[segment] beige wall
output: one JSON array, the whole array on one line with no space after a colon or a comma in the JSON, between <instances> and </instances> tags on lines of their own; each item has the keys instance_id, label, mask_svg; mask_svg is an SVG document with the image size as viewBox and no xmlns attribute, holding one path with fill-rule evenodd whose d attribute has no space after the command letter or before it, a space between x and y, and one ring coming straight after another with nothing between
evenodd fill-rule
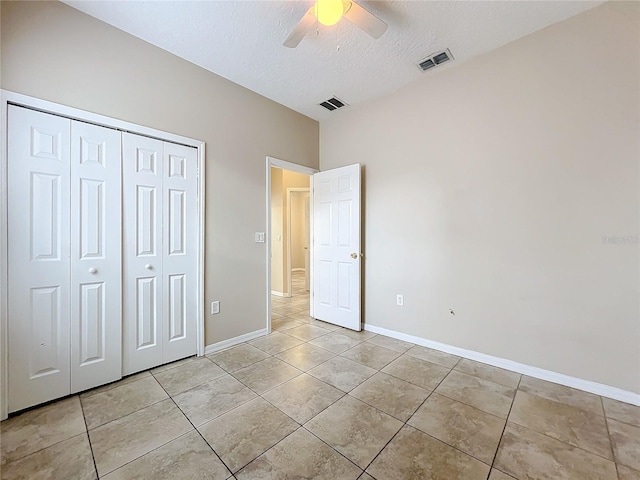
<instances>
[{"instance_id":1,"label":"beige wall","mask_svg":"<svg viewBox=\"0 0 640 480\"><path fill-rule=\"evenodd\" d=\"M2 2L1 49L1 88L205 141L206 145L206 239L205 303L218 298L221 302L221 314L214 316L207 314L205 322L206 343L210 344L266 327L266 285L265 244L254 244L254 231L266 231L265 204L265 159L267 155L318 168L318 123L136 38L58 2Z\"/></svg>"},{"instance_id":2,"label":"beige wall","mask_svg":"<svg viewBox=\"0 0 640 480\"><path fill-rule=\"evenodd\" d=\"M349 107L321 125L321 169L359 162L365 165L365 321L369 324L524 363L635 392L640 392L639 233L640 85L640 22L637 3L607 4L452 68L427 73L420 81L392 95L359 108ZM628 237L634 244L603 244L604 236ZM405 294L405 307L395 306L395 294Z\"/></svg>"}]
</instances>

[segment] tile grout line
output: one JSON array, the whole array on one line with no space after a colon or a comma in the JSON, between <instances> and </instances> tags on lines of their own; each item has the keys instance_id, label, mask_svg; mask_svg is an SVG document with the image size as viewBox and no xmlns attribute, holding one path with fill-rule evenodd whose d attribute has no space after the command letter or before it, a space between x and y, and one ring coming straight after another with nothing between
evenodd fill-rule
<instances>
[{"instance_id":1,"label":"tile grout line","mask_svg":"<svg viewBox=\"0 0 640 480\"><path fill-rule=\"evenodd\" d=\"M620 473L618 468L618 464L613 447L613 442L612 442L608 419L606 413L602 396L600 396L600 402L603 410L605 425L607 432L609 443L611 453L617 478L620 479Z\"/></svg>"},{"instance_id":2,"label":"tile grout line","mask_svg":"<svg viewBox=\"0 0 640 480\"><path fill-rule=\"evenodd\" d=\"M78 433L59 441L45 447L39 448L39 449L10 461L8 461L3 465L0 466L0 476L3 470L2 469L17 462L32 456L50 448L58 445L73 438L80 436L87 433L87 438L90 444L88 429L84 432ZM95 459L94 461L94 468L95 466ZM93 451L92 453L92 459L93 457ZM69 396L65 398L70 398Z\"/></svg>"},{"instance_id":3,"label":"tile grout line","mask_svg":"<svg viewBox=\"0 0 640 480\"><path fill-rule=\"evenodd\" d=\"M580 446L575 445L547 434L547 433L540 432L530 427L522 425L515 422L511 422L519 427L545 437L554 441L559 442L565 445L578 450L589 455L592 455L609 462L616 463L614 455L614 460L610 459L592 451L586 449ZM528 392L522 391L524 393L529 393L530 395L538 397L552 402L557 403L564 405L573 406L568 404L545 398L535 394L532 394ZM582 411L582 412L591 413L594 415L601 416L590 412L589 412L578 407L573 407L575 408ZM516 394L519 390L516 390ZM608 428L607 426L607 434L608 432Z\"/></svg>"},{"instance_id":4,"label":"tile grout line","mask_svg":"<svg viewBox=\"0 0 640 480\"><path fill-rule=\"evenodd\" d=\"M321 438L307 428L303 425L300 427L320 441L332 450L352 464L356 466L361 472L358 478L360 478L365 471L365 469L361 467L352 460L345 455L340 452Z\"/></svg>"},{"instance_id":5,"label":"tile grout line","mask_svg":"<svg viewBox=\"0 0 640 480\"><path fill-rule=\"evenodd\" d=\"M443 394L436 392L436 390L440 385L448 376L452 372L454 371L456 366L461 362L462 358L459 358L455 365L452 367L450 367L450 370L429 394L425 399L414 411L404 424L403 426L396 434L405 426L408 426L417 430L422 433L447 446L461 453L482 463L489 466L489 476L493 467L484 461L467 452L464 451L459 448L444 441L427 432L424 431L417 427L413 426L407 423L415 414L427 401L433 394L439 395ZM470 408L473 408L481 412L501 419L502 418L498 416L490 413L473 406L467 404L458 400L450 398L453 401L457 402ZM380 453L382 453L382 449L377 456L371 461L372 464ZM504 420L506 425L508 416ZM391 442L391 439L383 449ZM367 468L372 465L370 463ZM445 395L442 396L449 398ZM403 379L399 380L407 381ZM410 384L411 382L406 381ZM428 363L433 363L432 361ZM448 368L447 366L443 368ZM475 378L480 378L479 376ZM502 434L500 438L502 438ZM514 396L515 399L515 393ZM504 433L504 427L503 430ZM497 454L497 448L496 451Z\"/></svg>"},{"instance_id":6,"label":"tile grout line","mask_svg":"<svg viewBox=\"0 0 640 480\"><path fill-rule=\"evenodd\" d=\"M234 472L228 467L229 471L231 471L234 476L242 470L247 466L252 463L267 452L276 446L298 430L302 427L299 423L292 419L297 425L295 429L284 437L268 447L262 451L247 463L243 465Z\"/></svg>"},{"instance_id":7,"label":"tile grout line","mask_svg":"<svg viewBox=\"0 0 640 480\"><path fill-rule=\"evenodd\" d=\"M89 432L89 430L84 409L83 403L79 395L78 398L82 414L85 425L87 440L89 444L95 472L96 474L96 478L99 479L99 474L97 469L97 465Z\"/></svg>"},{"instance_id":8,"label":"tile grout line","mask_svg":"<svg viewBox=\"0 0 640 480\"><path fill-rule=\"evenodd\" d=\"M452 368L451 367L450 371L438 384L430 393L424 401L418 406L407 420L404 426L408 426L415 429L441 443L459 452L484 464L489 466L489 476L491 472L492 465L477 457L470 453L465 451L460 448L450 444L428 432L424 431L419 428L409 424L408 422L427 401L433 394L443 396L453 401L479 411L480 412L497 418L503 420L501 417L455 399L451 398L436 391L436 390L449 374L454 371L455 368L462 359L461 357ZM507 419L504 419L506 426ZM500 438L501 440L502 434Z\"/></svg>"},{"instance_id":9,"label":"tile grout line","mask_svg":"<svg viewBox=\"0 0 640 480\"><path fill-rule=\"evenodd\" d=\"M175 401L171 395L165 390L165 391L173 403L180 412L184 417L192 426L195 431L202 439L205 443L212 451L228 471L233 477L233 473L231 470L215 451L203 436L198 429L188 417L185 413ZM166 443L162 446L166 445L177 438L180 438L182 435L181 436L177 437ZM192 432L188 432L183 435L186 435ZM163 389L165 388L158 382ZM222 377L217 377L220 378ZM180 392L183 393L185 392ZM157 447L160 448L162 447ZM151 452L146 452L149 453Z\"/></svg>"},{"instance_id":10,"label":"tile grout line","mask_svg":"<svg viewBox=\"0 0 640 480\"><path fill-rule=\"evenodd\" d=\"M608 418L604 410L604 404L603 406L603 413L602 417L604 418L607 429L613 460L579 446L572 444L526 426L513 422L513 423L519 427L563 444L581 451L589 455L592 455L607 461L614 463L617 472L618 463L615 460L615 455L613 451L608 424ZM544 399L558 404L571 406L586 413L590 413L596 416L602 416L589 411L566 403L540 396L541 395L522 391L536 397ZM523 375L522 375L517 387L516 388L516 394L518 393L520 385ZM601 404L603 401L603 396L599 396ZM512 403L512 407L515 400L515 394ZM507 423L509 421L507 416ZM505 431L506 429L506 423L505 425ZM509 414L511 413L511 408Z\"/></svg>"},{"instance_id":11,"label":"tile grout line","mask_svg":"<svg viewBox=\"0 0 640 480\"><path fill-rule=\"evenodd\" d=\"M197 432L197 429L182 410L177 404L173 398L166 390L164 387L151 372L152 368L145 371L149 372L151 376L165 393L167 397L139 409L117 418L98 426L93 428L92 430L103 426L113 422L132 415L146 408L151 406L156 405L161 402L170 399L180 412L194 428ZM105 476L135 461L152 452L161 448L175 440L184 436L192 432L187 432L174 438L163 444L156 447L142 455L131 460L105 474ZM204 384L200 384L182 392L175 393L178 395ZM174 367L157 373L162 373L170 370L177 367ZM93 454L93 450L90 439L89 442L92 449L92 456ZM97 465L95 465L95 457L94 459L94 464L96 467L96 475L97 473ZM223 377L221 376L210 381L213 381ZM89 429L87 429L87 434L89 437ZM83 418L84 416L84 409L83 411ZM85 419L85 426L86 424L86 417ZM135 383L137 380L131 383ZM204 441L209 445L208 442ZM191 363L190 361L186 363ZM209 383L208 381L204 383ZM113 388L118 388L117 386ZM223 461L224 466L226 466Z\"/></svg>"},{"instance_id":12,"label":"tile grout line","mask_svg":"<svg viewBox=\"0 0 640 480\"><path fill-rule=\"evenodd\" d=\"M85 425L85 431L80 433L75 434L44 447L38 449L25 455L19 457L5 463L3 467L11 464L47 449L55 446L70 439L83 434L83 433L87 434L87 438L91 447L89 436L89 430L87 426L81 399L79 393L74 394L70 394L64 397L56 399L40 404L29 407L17 412L12 413L10 417L2 421L3 423L13 418L17 418L26 413L37 410L44 407L53 405L59 402L77 397L80 404L81 411L83 418L83 422ZM1 440L1 433L0 436L0 447L2 443ZM95 467L95 458L93 462ZM2 469L0 466L0 475ZM93 456L93 450L92 452L92 458Z\"/></svg>"},{"instance_id":13,"label":"tile grout line","mask_svg":"<svg viewBox=\"0 0 640 480\"><path fill-rule=\"evenodd\" d=\"M156 375L160 375L167 372L198 360L198 358L205 359L213 364L224 372L223 374L211 379L195 385L191 386L185 390L174 393L177 395L184 393L197 387L204 385L224 376L227 372L221 367L220 367L212 360L205 355L201 357L196 357L196 359L191 362L166 370L154 374L149 370L152 376L165 391L170 398L173 398L166 390L159 380L157 379Z\"/></svg>"},{"instance_id":14,"label":"tile grout line","mask_svg":"<svg viewBox=\"0 0 640 480\"><path fill-rule=\"evenodd\" d=\"M267 452L279 444L287 438L292 435L301 428L304 428L298 424L298 427L281 439L274 444L269 447L243 466L239 468L234 472L231 473L236 479L235 475L240 472L249 465L265 454ZM230 471L232 470L227 467Z\"/></svg>"},{"instance_id":15,"label":"tile grout line","mask_svg":"<svg viewBox=\"0 0 640 480\"><path fill-rule=\"evenodd\" d=\"M162 385L150 371L151 369L148 370L152 377L164 391L167 396L168 397L141 408L133 412L110 421L92 429L93 430L100 427L121 419L132 415L146 408L157 404L163 401L170 399L178 409L185 417L189 421L182 411L177 405L173 399ZM169 443L191 432L187 432L174 438L163 444L158 446L143 454L106 473L103 477L114 472L156 450L163 447ZM96 472L98 480L101 479L97 471L97 464L96 467ZM87 430L87 436L89 431ZM93 453L93 447L92 449L92 455Z\"/></svg>"},{"instance_id":16,"label":"tile grout line","mask_svg":"<svg viewBox=\"0 0 640 480\"><path fill-rule=\"evenodd\" d=\"M429 394L418 406L414 411L411 416L408 417L406 421L404 421L402 426L398 430L391 438L374 457L365 468L364 470L365 474L367 470L375 461L388 446L397 436L408 424L411 428L415 428L407 423L412 417L424 404L431 396L448 375L453 371L453 366L448 373L443 377ZM417 430L423 433L425 433L418 429ZM442 442L440 439L435 439ZM398 378L397 376L393 378ZM404 379L399 379L402 380ZM412 382L407 382L410 383ZM436 437L431 437L434 438Z\"/></svg>"},{"instance_id":17,"label":"tile grout line","mask_svg":"<svg viewBox=\"0 0 640 480\"><path fill-rule=\"evenodd\" d=\"M170 443L193 432L189 431L182 434L161 445L158 446L150 450L144 454L129 461L128 461L115 469L108 472L102 477L98 477L98 480L105 477L110 474L115 472L132 463L142 458L147 455L164 447Z\"/></svg>"},{"instance_id":18,"label":"tile grout line","mask_svg":"<svg viewBox=\"0 0 640 480\"><path fill-rule=\"evenodd\" d=\"M505 423L501 433L499 441L490 466L489 477L491 473L491 471L494 467L497 456L501 446L506 429L509 422L509 418L515 402L515 399L517 395L520 384L522 380L522 376L521 374L518 383L514 389L514 393L509 410L505 419Z\"/></svg>"}]
</instances>

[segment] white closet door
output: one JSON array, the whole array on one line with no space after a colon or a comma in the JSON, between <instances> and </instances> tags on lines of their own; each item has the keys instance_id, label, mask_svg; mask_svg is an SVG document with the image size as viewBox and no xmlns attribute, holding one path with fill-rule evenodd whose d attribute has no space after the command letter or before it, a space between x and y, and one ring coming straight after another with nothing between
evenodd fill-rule
<instances>
[{"instance_id":1,"label":"white closet door","mask_svg":"<svg viewBox=\"0 0 640 480\"><path fill-rule=\"evenodd\" d=\"M162 364L162 327L163 323L162 286L162 201L163 142L146 137L123 133L123 198L124 260L123 266L124 280L123 375L130 374Z\"/></svg>"},{"instance_id":2,"label":"white closet door","mask_svg":"<svg viewBox=\"0 0 640 480\"><path fill-rule=\"evenodd\" d=\"M197 243L198 239L197 208L197 152L195 148L164 142L163 220L163 306L165 313L163 331L163 364L195 354L197 350L197 337L196 333L197 319Z\"/></svg>"},{"instance_id":3,"label":"white closet door","mask_svg":"<svg viewBox=\"0 0 640 480\"><path fill-rule=\"evenodd\" d=\"M121 133L116 130L80 122L73 121L71 127L71 340L71 392L73 393L120 379L122 371L121 304Z\"/></svg>"},{"instance_id":4,"label":"white closet door","mask_svg":"<svg viewBox=\"0 0 640 480\"><path fill-rule=\"evenodd\" d=\"M9 411L15 411L53 399L70 393L70 346L69 341L70 289L69 154L70 120L10 105L8 111L8 269Z\"/></svg>"}]
</instances>

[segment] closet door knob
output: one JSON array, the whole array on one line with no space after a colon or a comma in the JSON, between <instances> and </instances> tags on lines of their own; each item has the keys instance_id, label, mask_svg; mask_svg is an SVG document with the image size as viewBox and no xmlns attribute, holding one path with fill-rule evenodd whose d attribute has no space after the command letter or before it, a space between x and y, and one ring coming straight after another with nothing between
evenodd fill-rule
<instances>
[{"instance_id":1,"label":"closet door knob","mask_svg":"<svg viewBox=\"0 0 640 480\"><path fill-rule=\"evenodd\" d=\"M89 273L93 274L97 273L97 269L94 267L92 267L88 269Z\"/></svg>"},{"instance_id":2,"label":"closet door knob","mask_svg":"<svg viewBox=\"0 0 640 480\"><path fill-rule=\"evenodd\" d=\"M146 264L145 267L145 269L150 270L152 269L152 265L150 264Z\"/></svg>"}]
</instances>

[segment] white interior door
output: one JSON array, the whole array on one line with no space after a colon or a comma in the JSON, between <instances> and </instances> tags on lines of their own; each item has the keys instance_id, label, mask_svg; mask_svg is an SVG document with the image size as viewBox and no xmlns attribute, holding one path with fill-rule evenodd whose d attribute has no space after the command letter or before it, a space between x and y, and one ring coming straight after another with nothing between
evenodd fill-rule
<instances>
[{"instance_id":1,"label":"white interior door","mask_svg":"<svg viewBox=\"0 0 640 480\"><path fill-rule=\"evenodd\" d=\"M71 394L80 391L117 380L122 374L121 242L121 133L116 130L72 120L71 125L71 369Z\"/></svg>"},{"instance_id":2,"label":"white interior door","mask_svg":"<svg viewBox=\"0 0 640 480\"><path fill-rule=\"evenodd\" d=\"M162 346L163 354L162 363L166 363L195 354L197 350L197 245L198 238L197 199L197 152L195 148L164 142L163 161L164 180L162 192L163 200L163 266L162 275L163 309L165 313L162 329Z\"/></svg>"},{"instance_id":3,"label":"white interior door","mask_svg":"<svg viewBox=\"0 0 640 480\"><path fill-rule=\"evenodd\" d=\"M69 156L70 120L14 106L8 108L8 276L9 412L15 411L53 399L70 393L70 335L69 328L70 306L70 241Z\"/></svg>"},{"instance_id":4,"label":"white interior door","mask_svg":"<svg viewBox=\"0 0 640 480\"><path fill-rule=\"evenodd\" d=\"M124 230L123 281L124 288L123 297L123 374L127 375L162 364L162 331L163 319L162 290L162 224L163 196L162 192L163 158L163 142L146 137L127 133L122 133L123 155L123 226Z\"/></svg>"},{"instance_id":5,"label":"white interior door","mask_svg":"<svg viewBox=\"0 0 640 480\"><path fill-rule=\"evenodd\" d=\"M313 265L314 317L318 319L358 331L361 330L361 247L360 243L361 231L361 218L360 165L356 164L313 174L314 189L313 196Z\"/></svg>"}]
</instances>

